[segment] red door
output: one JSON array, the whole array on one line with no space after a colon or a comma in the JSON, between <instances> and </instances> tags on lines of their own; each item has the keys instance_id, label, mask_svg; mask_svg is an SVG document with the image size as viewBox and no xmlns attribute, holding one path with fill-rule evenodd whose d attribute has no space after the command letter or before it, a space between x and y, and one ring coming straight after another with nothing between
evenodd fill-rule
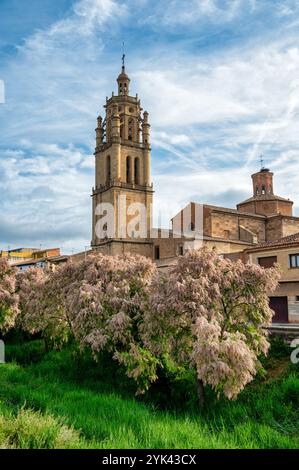
<instances>
[{"instance_id":1,"label":"red door","mask_svg":"<svg viewBox=\"0 0 299 470\"><path fill-rule=\"evenodd\" d=\"M275 313L272 320L273 323L288 323L288 298L286 297L270 297L270 307Z\"/></svg>"}]
</instances>

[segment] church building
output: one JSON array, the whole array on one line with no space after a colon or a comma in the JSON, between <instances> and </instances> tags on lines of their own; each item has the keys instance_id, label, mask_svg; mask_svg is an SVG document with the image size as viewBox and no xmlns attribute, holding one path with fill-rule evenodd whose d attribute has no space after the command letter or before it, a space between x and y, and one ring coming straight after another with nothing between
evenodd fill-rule
<instances>
[{"instance_id":1,"label":"church building","mask_svg":"<svg viewBox=\"0 0 299 470\"><path fill-rule=\"evenodd\" d=\"M96 132L95 165L95 186L92 192L93 208L92 247L106 254L114 255L129 252L152 257L153 246L150 237L153 190L150 173L150 126L147 112L142 109L138 95L130 97L130 80L125 70L124 61L122 69L117 79L118 87L118 94L106 99L105 110L105 119L99 116ZM127 230L130 226L130 222L134 219L134 213L138 208L142 208L145 229L140 236ZM104 224L97 230L103 217L109 208L113 209L112 219ZM111 228L107 226L109 221ZM131 213L127 208L131 208Z\"/></svg>"},{"instance_id":2,"label":"church building","mask_svg":"<svg viewBox=\"0 0 299 470\"><path fill-rule=\"evenodd\" d=\"M93 209L92 222L92 249L112 255L130 252L153 258L160 267L171 265L187 248L195 248L204 244L216 249L221 254L236 254L252 248L262 243L268 243L299 232L299 218L293 216L293 201L274 194L274 175L269 169L262 167L260 171L252 175L253 190L251 198L237 204L236 209L226 208L192 202L172 218L172 231L154 230L152 226L152 206L154 190L150 172L150 158L151 152L149 114L141 108L140 98L130 95L130 80L126 72L123 59L121 72L117 79L118 93L106 99L104 118L98 116L96 132L95 165L95 186L92 192ZM139 212L139 220L135 219Z\"/></svg>"}]
</instances>

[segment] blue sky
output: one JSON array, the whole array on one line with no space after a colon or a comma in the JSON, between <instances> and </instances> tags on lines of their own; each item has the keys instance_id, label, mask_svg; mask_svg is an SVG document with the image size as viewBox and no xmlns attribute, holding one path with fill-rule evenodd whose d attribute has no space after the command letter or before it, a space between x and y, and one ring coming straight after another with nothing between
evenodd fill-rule
<instances>
[{"instance_id":1,"label":"blue sky","mask_svg":"<svg viewBox=\"0 0 299 470\"><path fill-rule=\"evenodd\" d=\"M299 143L299 0L123 0L0 0L0 78L5 84L5 103L0 105L0 248L23 246L59 246L66 252L84 250L91 240L91 188L94 183L94 131L97 115L102 111L106 96L116 89L116 80L120 67L123 40L126 44L126 66L131 79L132 94L138 92L144 109L149 110L152 135L152 177L155 188L155 205L163 214L164 223L181 207L191 200L231 207L251 194L251 173L259 169L258 158L262 152L266 163L275 173L275 193L294 199L299 216L299 186L297 182Z\"/></svg>"}]
</instances>

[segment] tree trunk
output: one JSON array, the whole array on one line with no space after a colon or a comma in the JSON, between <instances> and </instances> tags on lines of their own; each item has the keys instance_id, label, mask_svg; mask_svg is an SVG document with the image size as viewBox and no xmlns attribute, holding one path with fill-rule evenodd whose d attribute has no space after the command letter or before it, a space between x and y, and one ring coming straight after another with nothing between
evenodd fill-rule
<instances>
[{"instance_id":1,"label":"tree trunk","mask_svg":"<svg viewBox=\"0 0 299 470\"><path fill-rule=\"evenodd\" d=\"M205 401L205 397L203 381L201 379L197 379L197 391L199 403L200 407L203 408Z\"/></svg>"},{"instance_id":2,"label":"tree trunk","mask_svg":"<svg viewBox=\"0 0 299 470\"><path fill-rule=\"evenodd\" d=\"M50 343L49 341L45 336L44 341L45 353L48 353L50 350Z\"/></svg>"}]
</instances>

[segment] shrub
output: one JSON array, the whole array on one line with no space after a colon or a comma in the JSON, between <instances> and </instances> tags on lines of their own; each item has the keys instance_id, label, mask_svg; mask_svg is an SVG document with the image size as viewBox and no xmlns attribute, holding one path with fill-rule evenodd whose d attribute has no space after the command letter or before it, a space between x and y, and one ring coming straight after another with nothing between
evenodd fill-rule
<instances>
[{"instance_id":1,"label":"shrub","mask_svg":"<svg viewBox=\"0 0 299 470\"><path fill-rule=\"evenodd\" d=\"M15 292L15 271L8 263L5 259L0 259L0 331L5 332L14 326L15 322L17 316L19 311L18 306L18 297Z\"/></svg>"},{"instance_id":2,"label":"shrub","mask_svg":"<svg viewBox=\"0 0 299 470\"><path fill-rule=\"evenodd\" d=\"M35 412L31 410L22 409L16 416L10 413L0 414L0 448L11 449L40 449L63 448L79 448L83 446L78 432L62 423L61 420L56 419L51 416L44 416L39 412Z\"/></svg>"}]
</instances>

